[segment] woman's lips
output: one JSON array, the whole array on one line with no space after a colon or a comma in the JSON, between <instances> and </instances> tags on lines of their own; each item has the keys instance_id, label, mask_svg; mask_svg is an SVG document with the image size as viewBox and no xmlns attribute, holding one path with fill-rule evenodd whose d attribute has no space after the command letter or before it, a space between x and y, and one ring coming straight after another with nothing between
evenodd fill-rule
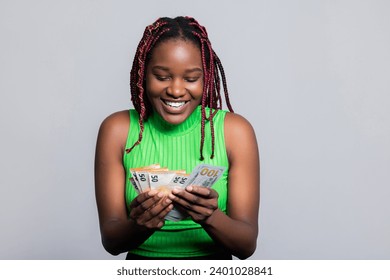
<instances>
[{"instance_id":1,"label":"woman's lips","mask_svg":"<svg viewBox=\"0 0 390 280\"><path fill-rule=\"evenodd\" d=\"M182 112L182 110L186 107L185 105L190 101L170 101L162 99L161 99L164 106L165 107L167 112L172 113L178 113Z\"/></svg>"}]
</instances>

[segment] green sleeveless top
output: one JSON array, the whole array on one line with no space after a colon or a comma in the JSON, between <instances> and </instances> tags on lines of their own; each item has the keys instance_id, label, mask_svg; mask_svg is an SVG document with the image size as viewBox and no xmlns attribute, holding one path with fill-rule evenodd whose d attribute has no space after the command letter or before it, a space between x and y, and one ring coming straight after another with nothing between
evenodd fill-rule
<instances>
[{"instance_id":1,"label":"green sleeveless top","mask_svg":"<svg viewBox=\"0 0 390 280\"><path fill-rule=\"evenodd\" d=\"M153 113L144 123L144 129L142 141L129 153L124 152L123 162L126 172L126 184L125 197L127 206L138 195L130 181L131 175L130 168L141 167L157 163L172 170L185 170L189 174L199 164L203 163L226 167L224 174L212 187L219 193L218 204L219 209L226 213L227 201L228 158L226 151L224 135L224 119L227 111L219 110L213 119L215 138L215 147L214 158L210 160L211 150L211 134L209 121L205 121L205 139L203 151L204 161L200 161L201 121L201 108L199 105L190 116L182 123L178 125L173 125L164 121L158 113ZM177 222L165 220L165 226L158 230L136 249L132 250L131 253L147 257L170 257L175 258L203 256L218 253L220 249L202 227L189 218ZM138 140L140 128L138 122L139 116L135 109L129 110L130 118L130 125L126 147L129 148ZM208 116L208 107L205 115Z\"/></svg>"}]
</instances>

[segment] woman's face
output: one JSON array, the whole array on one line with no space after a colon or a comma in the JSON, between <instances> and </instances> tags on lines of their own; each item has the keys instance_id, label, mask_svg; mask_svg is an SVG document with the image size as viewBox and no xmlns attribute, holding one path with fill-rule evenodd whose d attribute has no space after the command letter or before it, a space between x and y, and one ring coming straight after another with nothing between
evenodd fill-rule
<instances>
[{"instance_id":1,"label":"woman's face","mask_svg":"<svg viewBox=\"0 0 390 280\"><path fill-rule=\"evenodd\" d=\"M194 43L178 39L176 40L172 39L161 43L155 47L152 53L151 58L147 66L146 79L146 93L151 104L156 112L167 122L173 124L180 124L188 117L201 102L203 90L203 72L201 54L199 49Z\"/></svg>"}]
</instances>

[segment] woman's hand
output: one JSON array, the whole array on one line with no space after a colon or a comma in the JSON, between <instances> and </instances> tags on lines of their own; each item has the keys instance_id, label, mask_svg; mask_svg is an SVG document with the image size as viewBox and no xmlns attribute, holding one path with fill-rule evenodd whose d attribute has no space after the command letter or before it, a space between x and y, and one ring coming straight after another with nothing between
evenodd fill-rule
<instances>
[{"instance_id":1,"label":"woman's hand","mask_svg":"<svg viewBox=\"0 0 390 280\"><path fill-rule=\"evenodd\" d=\"M151 191L144 192L138 195L130 204L130 219L134 221L138 226L144 227L148 229L157 229L161 228L164 224L164 220L169 211L173 209L172 201L163 193L156 190L149 190Z\"/></svg>"},{"instance_id":2,"label":"woman's hand","mask_svg":"<svg viewBox=\"0 0 390 280\"><path fill-rule=\"evenodd\" d=\"M196 186L187 186L184 190L180 189L173 189L169 197L172 201L190 215L193 220L198 223L209 223L210 218L218 207L218 194L215 190L208 188Z\"/></svg>"}]
</instances>

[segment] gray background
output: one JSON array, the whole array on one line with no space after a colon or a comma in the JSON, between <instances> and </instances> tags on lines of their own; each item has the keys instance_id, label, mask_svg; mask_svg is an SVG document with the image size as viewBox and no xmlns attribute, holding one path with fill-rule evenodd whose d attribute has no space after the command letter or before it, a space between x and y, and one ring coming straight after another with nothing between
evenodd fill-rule
<instances>
[{"instance_id":1,"label":"gray background","mask_svg":"<svg viewBox=\"0 0 390 280\"><path fill-rule=\"evenodd\" d=\"M94 193L93 168L95 143L99 124L109 113L131 107L128 88L130 67L136 47L145 27L160 16L192 15L207 27L211 40L225 67L234 109L252 122L258 136L262 164L260 232L257 250L252 259L390 259L390 186L389 182L390 158L390 6L389 1L199 1L42 1L0 1L0 128L1 134L0 157L0 259L124 259L124 254L113 258L101 247Z\"/></svg>"}]
</instances>

